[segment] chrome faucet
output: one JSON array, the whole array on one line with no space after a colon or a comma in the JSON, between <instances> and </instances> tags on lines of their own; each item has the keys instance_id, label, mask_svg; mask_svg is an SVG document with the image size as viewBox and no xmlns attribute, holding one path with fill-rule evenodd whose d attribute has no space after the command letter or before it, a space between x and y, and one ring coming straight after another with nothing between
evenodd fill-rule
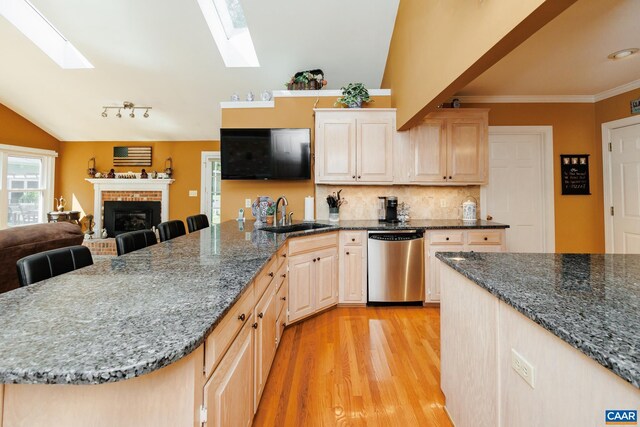
<instances>
[{"instance_id":1,"label":"chrome faucet","mask_svg":"<svg viewBox=\"0 0 640 427\"><path fill-rule=\"evenodd\" d=\"M288 225L287 223L287 219L286 206L288 205L288 201L286 197L283 195L277 199L275 209L275 224L278 226L283 226ZM282 201L281 219L278 222L278 208L281 201Z\"/></svg>"}]
</instances>

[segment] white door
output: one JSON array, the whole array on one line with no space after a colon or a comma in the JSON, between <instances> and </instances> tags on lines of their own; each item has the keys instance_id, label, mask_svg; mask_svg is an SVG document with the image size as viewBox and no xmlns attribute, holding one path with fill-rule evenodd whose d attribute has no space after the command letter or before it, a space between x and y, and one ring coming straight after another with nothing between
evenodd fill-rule
<instances>
[{"instance_id":1,"label":"white door","mask_svg":"<svg viewBox=\"0 0 640 427\"><path fill-rule=\"evenodd\" d=\"M636 125L613 129L610 132L612 148L610 159L611 175L611 192L614 211L613 220L613 253L640 254L640 123Z\"/></svg>"},{"instance_id":2,"label":"white door","mask_svg":"<svg viewBox=\"0 0 640 427\"><path fill-rule=\"evenodd\" d=\"M489 184L481 188L481 209L484 217L492 217L493 221L507 224L511 227L506 232L506 251L511 252L554 252L553 219L553 180L551 131L549 127L491 127L489 133Z\"/></svg>"},{"instance_id":3,"label":"white door","mask_svg":"<svg viewBox=\"0 0 640 427\"><path fill-rule=\"evenodd\" d=\"M211 224L220 223L221 201L221 161L219 152L202 152L201 181L201 212L207 215Z\"/></svg>"}]
</instances>

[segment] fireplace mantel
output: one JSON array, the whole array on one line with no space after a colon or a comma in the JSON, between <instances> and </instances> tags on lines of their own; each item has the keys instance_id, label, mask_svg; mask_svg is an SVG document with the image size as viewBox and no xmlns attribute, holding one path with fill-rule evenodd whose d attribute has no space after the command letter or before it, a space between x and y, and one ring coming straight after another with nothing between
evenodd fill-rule
<instances>
[{"instance_id":1,"label":"fireplace mantel","mask_svg":"<svg viewBox=\"0 0 640 427\"><path fill-rule=\"evenodd\" d=\"M161 222L169 220L169 185L173 183L174 179L138 179L106 178L92 179L88 178L85 180L94 185L94 210L93 212L95 225L94 230L98 233L103 227L103 221L102 214L103 200L102 193L105 191L116 192L120 191L124 192L141 191L161 191Z\"/></svg>"}]
</instances>

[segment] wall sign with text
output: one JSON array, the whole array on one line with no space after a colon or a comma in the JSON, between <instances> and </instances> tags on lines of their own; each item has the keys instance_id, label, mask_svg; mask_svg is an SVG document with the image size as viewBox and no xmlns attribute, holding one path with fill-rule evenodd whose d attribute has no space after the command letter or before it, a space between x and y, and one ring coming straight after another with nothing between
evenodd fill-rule
<instances>
[{"instance_id":1,"label":"wall sign with text","mask_svg":"<svg viewBox=\"0 0 640 427\"><path fill-rule=\"evenodd\" d=\"M590 195L589 178L589 154L573 154L571 155L560 155L561 163L561 175L562 195Z\"/></svg>"},{"instance_id":2,"label":"wall sign with text","mask_svg":"<svg viewBox=\"0 0 640 427\"><path fill-rule=\"evenodd\" d=\"M640 98L634 100L632 100L631 103L631 114L640 114Z\"/></svg>"}]
</instances>

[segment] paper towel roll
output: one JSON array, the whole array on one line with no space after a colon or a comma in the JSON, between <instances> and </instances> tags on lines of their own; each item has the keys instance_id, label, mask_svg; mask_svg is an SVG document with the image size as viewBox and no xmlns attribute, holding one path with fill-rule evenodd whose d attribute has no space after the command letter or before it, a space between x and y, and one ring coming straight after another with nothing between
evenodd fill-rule
<instances>
[{"instance_id":1,"label":"paper towel roll","mask_svg":"<svg viewBox=\"0 0 640 427\"><path fill-rule=\"evenodd\" d=\"M314 197L308 196L306 197L305 198L305 206L304 221L314 221Z\"/></svg>"}]
</instances>

